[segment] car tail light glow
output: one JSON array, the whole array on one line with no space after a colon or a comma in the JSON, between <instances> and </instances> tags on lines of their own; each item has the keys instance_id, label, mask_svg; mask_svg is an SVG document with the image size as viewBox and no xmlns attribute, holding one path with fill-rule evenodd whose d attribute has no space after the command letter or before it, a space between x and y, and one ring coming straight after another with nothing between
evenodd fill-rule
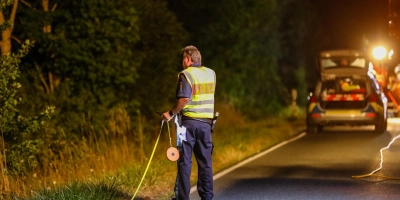
<instances>
[{"instance_id":1,"label":"car tail light glow","mask_svg":"<svg viewBox=\"0 0 400 200\"><path fill-rule=\"evenodd\" d=\"M369 117L375 117L375 113L366 113L366 116Z\"/></svg>"},{"instance_id":2,"label":"car tail light glow","mask_svg":"<svg viewBox=\"0 0 400 200\"><path fill-rule=\"evenodd\" d=\"M312 114L312 118L320 118L321 116L322 115L318 113L316 114Z\"/></svg>"}]
</instances>

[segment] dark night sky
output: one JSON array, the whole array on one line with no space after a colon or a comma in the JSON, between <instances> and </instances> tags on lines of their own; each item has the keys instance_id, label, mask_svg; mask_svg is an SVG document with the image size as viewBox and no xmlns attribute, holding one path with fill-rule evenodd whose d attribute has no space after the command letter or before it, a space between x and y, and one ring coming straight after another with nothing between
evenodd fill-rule
<instances>
[{"instance_id":1,"label":"dark night sky","mask_svg":"<svg viewBox=\"0 0 400 200\"><path fill-rule=\"evenodd\" d=\"M321 18L323 23L323 32L326 40L330 40L330 47L345 46L358 46L362 44L363 37L367 39L372 43L383 41L388 42L388 22L387 18L388 14L388 0L312 0L319 9Z\"/></svg>"}]
</instances>

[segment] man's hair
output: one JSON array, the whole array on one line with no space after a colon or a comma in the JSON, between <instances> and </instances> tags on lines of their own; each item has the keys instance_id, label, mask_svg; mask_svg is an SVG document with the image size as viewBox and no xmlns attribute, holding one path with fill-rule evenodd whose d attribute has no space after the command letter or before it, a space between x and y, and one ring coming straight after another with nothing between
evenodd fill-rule
<instances>
[{"instance_id":1,"label":"man's hair","mask_svg":"<svg viewBox=\"0 0 400 200\"><path fill-rule=\"evenodd\" d=\"M201 55L199 50L194 46L190 45L191 46L188 46L182 49L182 53L183 57L187 56L188 55L190 56L193 62L200 63L201 65Z\"/></svg>"}]
</instances>

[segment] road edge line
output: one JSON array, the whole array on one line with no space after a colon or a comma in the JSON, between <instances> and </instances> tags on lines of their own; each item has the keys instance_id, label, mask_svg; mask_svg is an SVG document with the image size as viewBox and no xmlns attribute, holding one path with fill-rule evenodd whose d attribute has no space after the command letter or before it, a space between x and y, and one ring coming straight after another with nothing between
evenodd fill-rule
<instances>
[{"instance_id":1,"label":"road edge line","mask_svg":"<svg viewBox=\"0 0 400 200\"><path fill-rule=\"evenodd\" d=\"M290 139L286 140L271 147L253 156L246 159L231 167L220 172L213 176L213 180L215 181L217 179L246 164L256 159L279 148L280 147L299 139L306 135L306 132L303 132L298 135ZM196 185L191 188L190 193L197 191L197 187Z\"/></svg>"}]
</instances>

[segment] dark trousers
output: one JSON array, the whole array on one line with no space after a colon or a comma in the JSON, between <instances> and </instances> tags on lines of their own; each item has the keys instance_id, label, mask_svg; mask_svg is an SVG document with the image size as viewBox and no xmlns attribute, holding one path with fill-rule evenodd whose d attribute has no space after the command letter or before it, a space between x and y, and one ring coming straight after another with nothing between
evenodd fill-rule
<instances>
[{"instance_id":1,"label":"dark trousers","mask_svg":"<svg viewBox=\"0 0 400 200\"><path fill-rule=\"evenodd\" d=\"M178 167L178 171L175 188L175 195L178 200L189 200L189 195L191 186L190 183L190 178L192 166L192 153L194 154L198 165L198 176L197 187L198 193L202 200L211 200L213 197L213 187L212 156L213 147L210 124L193 120L183 120L182 125L187 128L186 131L186 141L183 141L182 146L178 148L180 153L180 157L177 162Z\"/></svg>"}]
</instances>

